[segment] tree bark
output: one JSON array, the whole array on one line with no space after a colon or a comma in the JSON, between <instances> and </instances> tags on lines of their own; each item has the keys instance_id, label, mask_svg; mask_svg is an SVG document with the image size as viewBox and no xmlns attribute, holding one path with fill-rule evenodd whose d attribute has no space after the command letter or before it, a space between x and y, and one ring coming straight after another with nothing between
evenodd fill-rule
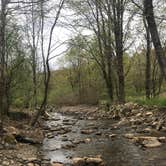
<instances>
[{"instance_id":1,"label":"tree bark","mask_svg":"<svg viewBox=\"0 0 166 166\"><path fill-rule=\"evenodd\" d=\"M146 66L145 77L146 75L145 81L146 79L145 83L146 97L148 99L150 99L151 89L151 60L150 56L151 52L151 46L150 42L151 44L150 37L150 33L145 19L143 19L144 25L146 32Z\"/></svg>"},{"instance_id":2,"label":"tree bark","mask_svg":"<svg viewBox=\"0 0 166 166\"><path fill-rule=\"evenodd\" d=\"M1 119L0 126L0 130L2 130L3 126L3 119L4 121L3 117L5 112L5 50L6 46L5 37L6 21L6 8L7 2L6 4L5 0L1 0L1 9L0 16L1 14L0 18L1 20L0 31L0 113Z\"/></svg>"},{"instance_id":3,"label":"tree bark","mask_svg":"<svg viewBox=\"0 0 166 166\"><path fill-rule=\"evenodd\" d=\"M162 46L159 36L158 30L157 27L155 20L153 8L153 0L144 0L144 14L146 18L148 25L149 30L151 35L152 41L155 49L156 55L160 68L162 74L165 79L166 79L166 57L164 56L164 52Z\"/></svg>"},{"instance_id":4,"label":"tree bark","mask_svg":"<svg viewBox=\"0 0 166 166\"><path fill-rule=\"evenodd\" d=\"M124 7L123 0L119 0L121 1L113 1L112 3L113 11L114 19L113 17L114 25L114 30L115 42L117 61L117 69L119 88L118 101L122 103L125 102L125 82L124 75L123 58L123 21Z\"/></svg>"}]
</instances>

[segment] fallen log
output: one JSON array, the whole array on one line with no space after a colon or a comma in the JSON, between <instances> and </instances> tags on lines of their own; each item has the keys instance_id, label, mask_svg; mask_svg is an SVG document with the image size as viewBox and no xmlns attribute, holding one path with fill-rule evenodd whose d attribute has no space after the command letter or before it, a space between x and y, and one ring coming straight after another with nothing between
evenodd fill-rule
<instances>
[{"instance_id":1,"label":"fallen log","mask_svg":"<svg viewBox=\"0 0 166 166\"><path fill-rule=\"evenodd\" d=\"M34 145L38 145L42 143L36 140L34 140L31 138L26 137L19 134L18 134L14 136L16 137L15 138L17 142L29 144Z\"/></svg>"}]
</instances>

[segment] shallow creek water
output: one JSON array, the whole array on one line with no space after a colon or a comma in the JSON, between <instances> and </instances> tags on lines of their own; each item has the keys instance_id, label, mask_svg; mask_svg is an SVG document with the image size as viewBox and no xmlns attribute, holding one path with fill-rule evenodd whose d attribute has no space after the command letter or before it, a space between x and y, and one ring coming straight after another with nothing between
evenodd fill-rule
<instances>
[{"instance_id":1,"label":"shallow creek water","mask_svg":"<svg viewBox=\"0 0 166 166\"><path fill-rule=\"evenodd\" d=\"M166 166L166 146L164 143L162 147L156 148L143 149L131 142L127 139L123 137L123 134L132 132L130 131L132 130L126 127L122 128L115 128L114 126L115 122L108 120L100 120L102 121L94 120L84 120L78 119L73 116L66 116L59 113L52 113L52 118L46 122L46 136L44 140L42 149L44 158L46 159L50 159L51 161L64 163L66 165L71 165L71 159L74 157L85 157L101 155L103 159L107 166ZM82 130L90 131L90 133L83 134ZM116 134L116 137L108 137L112 134Z\"/></svg>"}]
</instances>

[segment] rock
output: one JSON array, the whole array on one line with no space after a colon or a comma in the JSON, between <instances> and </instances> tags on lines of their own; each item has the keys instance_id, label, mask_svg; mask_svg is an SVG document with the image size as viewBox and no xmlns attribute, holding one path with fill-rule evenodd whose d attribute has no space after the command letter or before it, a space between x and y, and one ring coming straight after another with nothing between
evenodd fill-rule
<instances>
[{"instance_id":1,"label":"rock","mask_svg":"<svg viewBox=\"0 0 166 166\"><path fill-rule=\"evenodd\" d=\"M166 141L166 137L159 137L158 140L163 143L165 143Z\"/></svg>"},{"instance_id":2,"label":"rock","mask_svg":"<svg viewBox=\"0 0 166 166\"><path fill-rule=\"evenodd\" d=\"M86 162L85 158L73 158L73 161L72 159L73 164L71 165L76 166L82 166L86 164Z\"/></svg>"},{"instance_id":3,"label":"rock","mask_svg":"<svg viewBox=\"0 0 166 166\"><path fill-rule=\"evenodd\" d=\"M141 133L151 133L152 131L152 129L148 127L146 128L142 130L141 129Z\"/></svg>"},{"instance_id":4,"label":"rock","mask_svg":"<svg viewBox=\"0 0 166 166\"><path fill-rule=\"evenodd\" d=\"M47 119L51 118L51 115L47 112L45 110L44 114L44 118Z\"/></svg>"},{"instance_id":5,"label":"rock","mask_svg":"<svg viewBox=\"0 0 166 166\"><path fill-rule=\"evenodd\" d=\"M62 140L63 142L67 142L68 140L68 138L64 138L66 137L62 138Z\"/></svg>"},{"instance_id":6,"label":"rock","mask_svg":"<svg viewBox=\"0 0 166 166\"><path fill-rule=\"evenodd\" d=\"M94 164L96 166L100 166L104 165L103 160L100 158L87 158L86 163L90 165Z\"/></svg>"},{"instance_id":7,"label":"rock","mask_svg":"<svg viewBox=\"0 0 166 166\"><path fill-rule=\"evenodd\" d=\"M61 163L52 163L51 166L65 166Z\"/></svg>"},{"instance_id":8,"label":"rock","mask_svg":"<svg viewBox=\"0 0 166 166\"><path fill-rule=\"evenodd\" d=\"M125 107L121 109L120 112L121 116L126 116L130 114L131 113L131 109L127 107Z\"/></svg>"},{"instance_id":9,"label":"rock","mask_svg":"<svg viewBox=\"0 0 166 166\"><path fill-rule=\"evenodd\" d=\"M34 163L28 163L27 166L35 166Z\"/></svg>"},{"instance_id":10,"label":"rock","mask_svg":"<svg viewBox=\"0 0 166 166\"><path fill-rule=\"evenodd\" d=\"M132 140L134 143L137 143L144 146L144 147L151 148L157 147L161 146L161 142L159 142L158 137L143 136L134 136L134 134L125 134L125 137ZM161 140L163 139L162 137Z\"/></svg>"},{"instance_id":11,"label":"rock","mask_svg":"<svg viewBox=\"0 0 166 166\"><path fill-rule=\"evenodd\" d=\"M114 138L118 135L116 134L112 134L108 136L113 139Z\"/></svg>"},{"instance_id":12,"label":"rock","mask_svg":"<svg viewBox=\"0 0 166 166\"><path fill-rule=\"evenodd\" d=\"M153 112L145 112L147 113L144 115L149 116L153 115Z\"/></svg>"},{"instance_id":13,"label":"rock","mask_svg":"<svg viewBox=\"0 0 166 166\"><path fill-rule=\"evenodd\" d=\"M15 135L21 133L17 130L19 129L14 128L16 127L11 126L6 128L5 127L5 131L10 134Z\"/></svg>"},{"instance_id":14,"label":"rock","mask_svg":"<svg viewBox=\"0 0 166 166\"><path fill-rule=\"evenodd\" d=\"M69 122L71 120L69 119L63 119L63 122Z\"/></svg>"},{"instance_id":15,"label":"rock","mask_svg":"<svg viewBox=\"0 0 166 166\"><path fill-rule=\"evenodd\" d=\"M124 137L130 139L132 139L136 136L134 134L130 133L126 134L125 133Z\"/></svg>"},{"instance_id":16,"label":"rock","mask_svg":"<svg viewBox=\"0 0 166 166\"><path fill-rule=\"evenodd\" d=\"M71 143L70 144L62 145L63 150L64 149L68 149L75 148L77 146L75 144Z\"/></svg>"},{"instance_id":17,"label":"rock","mask_svg":"<svg viewBox=\"0 0 166 166\"><path fill-rule=\"evenodd\" d=\"M53 137L55 136L51 133L49 133L45 136L49 139L55 138Z\"/></svg>"},{"instance_id":18,"label":"rock","mask_svg":"<svg viewBox=\"0 0 166 166\"><path fill-rule=\"evenodd\" d=\"M72 143L75 144L85 143L86 138L85 140L73 140Z\"/></svg>"},{"instance_id":19,"label":"rock","mask_svg":"<svg viewBox=\"0 0 166 166\"><path fill-rule=\"evenodd\" d=\"M122 119L122 120L118 122L118 125L121 126L128 125L129 123L129 121L125 118Z\"/></svg>"},{"instance_id":20,"label":"rock","mask_svg":"<svg viewBox=\"0 0 166 166\"><path fill-rule=\"evenodd\" d=\"M138 113L137 112L136 117L138 117L142 116L142 113Z\"/></svg>"},{"instance_id":21,"label":"rock","mask_svg":"<svg viewBox=\"0 0 166 166\"><path fill-rule=\"evenodd\" d=\"M92 142L91 141L91 139L89 138L87 138L83 141L86 143Z\"/></svg>"},{"instance_id":22,"label":"rock","mask_svg":"<svg viewBox=\"0 0 166 166\"><path fill-rule=\"evenodd\" d=\"M162 127L161 131L166 133L166 127Z\"/></svg>"},{"instance_id":23,"label":"rock","mask_svg":"<svg viewBox=\"0 0 166 166\"><path fill-rule=\"evenodd\" d=\"M2 164L4 166L10 166L10 162L8 161L3 161Z\"/></svg>"},{"instance_id":24,"label":"rock","mask_svg":"<svg viewBox=\"0 0 166 166\"><path fill-rule=\"evenodd\" d=\"M138 125L142 124L142 120L140 119L132 119L134 118L130 119L131 126L132 125Z\"/></svg>"},{"instance_id":25,"label":"rock","mask_svg":"<svg viewBox=\"0 0 166 166\"><path fill-rule=\"evenodd\" d=\"M81 130L81 133L84 134L90 134L94 133L94 130L89 129L87 130Z\"/></svg>"},{"instance_id":26,"label":"rock","mask_svg":"<svg viewBox=\"0 0 166 166\"><path fill-rule=\"evenodd\" d=\"M102 135L102 131L101 133L100 131L95 134L101 136Z\"/></svg>"},{"instance_id":27,"label":"rock","mask_svg":"<svg viewBox=\"0 0 166 166\"><path fill-rule=\"evenodd\" d=\"M161 146L161 144L158 140L157 137L143 137L144 141L142 142L144 146L148 148L152 148Z\"/></svg>"},{"instance_id":28,"label":"rock","mask_svg":"<svg viewBox=\"0 0 166 166\"><path fill-rule=\"evenodd\" d=\"M103 161L100 157L96 157L92 158L85 157L83 158L74 158L73 161L73 166L104 166L104 162Z\"/></svg>"},{"instance_id":29,"label":"rock","mask_svg":"<svg viewBox=\"0 0 166 166\"><path fill-rule=\"evenodd\" d=\"M17 142L15 138L12 134L11 134L8 133L4 135L3 138L4 143L15 145Z\"/></svg>"},{"instance_id":30,"label":"rock","mask_svg":"<svg viewBox=\"0 0 166 166\"><path fill-rule=\"evenodd\" d=\"M163 125L163 120L160 120L157 125L156 128L158 131L162 129Z\"/></svg>"}]
</instances>

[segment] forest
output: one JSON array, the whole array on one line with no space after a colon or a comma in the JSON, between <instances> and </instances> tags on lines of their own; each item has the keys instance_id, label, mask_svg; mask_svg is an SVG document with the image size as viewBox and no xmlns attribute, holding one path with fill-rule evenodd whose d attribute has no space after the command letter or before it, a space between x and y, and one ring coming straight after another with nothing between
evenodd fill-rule
<instances>
[{"instance_id":1,"label":"forest","mask_svg":"<svg viewBox=\"0 0 166 166\"><path fill-rule=\"evenodd\" d=\"M164 166L166 159L165 153L166 149L166 0L160 0L0 0L0 165L19 166L64 166L68 165L77 166L134 166L138 164L142 166L155 165Z\"/></svg>"}]
</instances>

